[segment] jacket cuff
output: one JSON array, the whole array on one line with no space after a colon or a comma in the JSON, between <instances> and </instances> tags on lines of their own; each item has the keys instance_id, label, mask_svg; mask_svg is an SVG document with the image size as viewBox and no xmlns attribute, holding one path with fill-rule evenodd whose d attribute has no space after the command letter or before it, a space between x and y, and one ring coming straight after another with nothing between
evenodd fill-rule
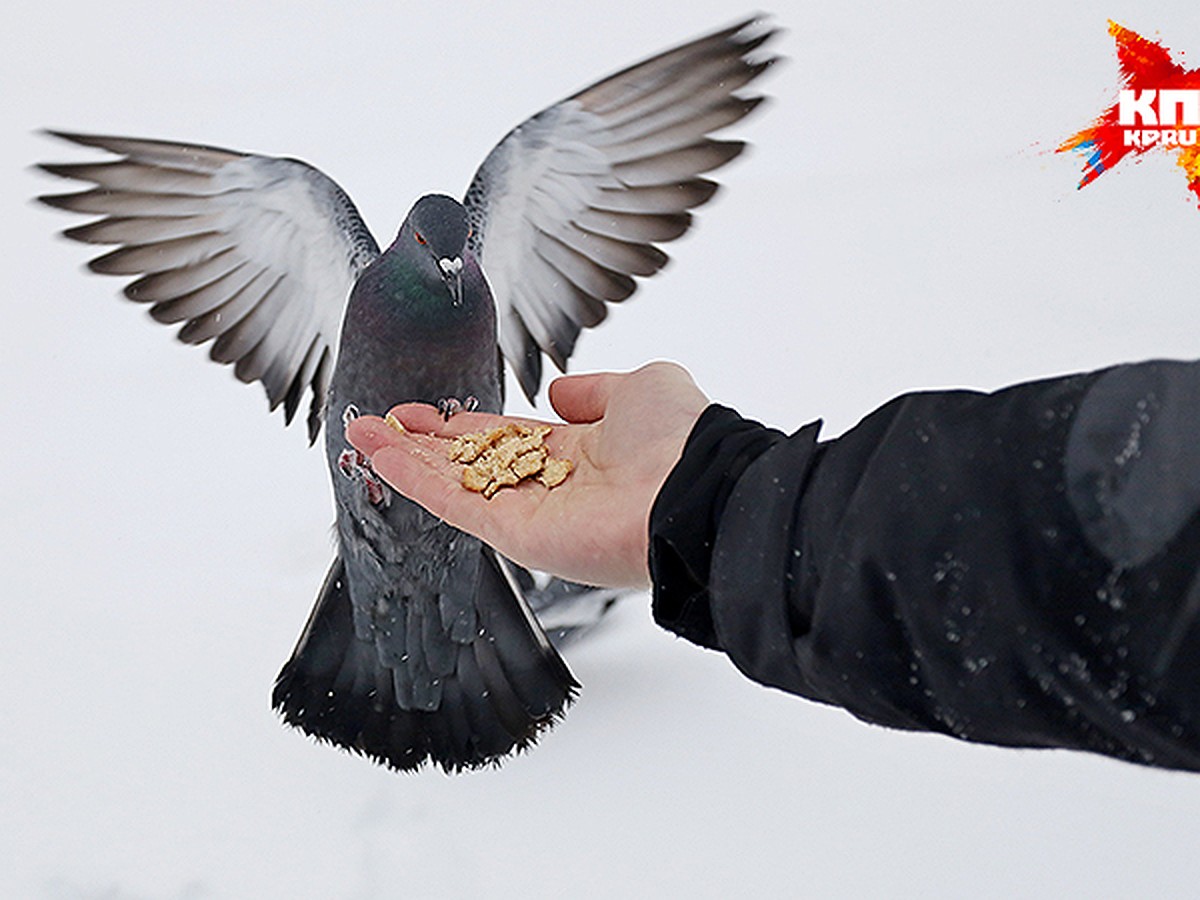
<instances>
[{"instance_id":1,"label":"jacket cuff","mask_svg":"<svg viewBox=\"0 0 1200 900\"><path fill-rule=\"evenodd\" d=\"M652 611L657 624L701 646L722 650L714 629L710 605L709 582L713 548L721 515L737 480L752 462L785 437L783 433L742 417L733 410L713 403L705 410L692 429L680 458L659 492L650 515L649 566L653 588Z\"/></svg>"}]
</instances>

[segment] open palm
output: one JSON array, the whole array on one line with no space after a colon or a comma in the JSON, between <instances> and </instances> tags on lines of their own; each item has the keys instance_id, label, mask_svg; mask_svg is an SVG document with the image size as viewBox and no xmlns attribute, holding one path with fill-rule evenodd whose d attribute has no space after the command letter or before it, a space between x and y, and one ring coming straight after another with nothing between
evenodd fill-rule
<instances>
[{"instance_id":1,"label":"open palm","mask_svg":"<svg viewBox=\"0 0 1200 900\"><path fill-rule=\"evenodd\" d=\"M684 368L657 361L630 373L601 373L558 378L549 388L550 401L565 423L544 423L467 411L444 421L435 408L422 404L404 404L390 411L406 430L402 433L375 416L356 419L347 429L348 440L370 457L376 473L400 492L449 523L474 534L517 563L577 581L608 586L645 586L649 584L647 562L648 520L653 500L679 457L690 430L708 402ZM569 458L576 468L563 484L551 490L533 482L500 491L490 500L461 486L461 466L448 459L448 442L457 435L487 430L513 422L553 425L545 440L552 456Z\"/></svg>"}]
</instances>

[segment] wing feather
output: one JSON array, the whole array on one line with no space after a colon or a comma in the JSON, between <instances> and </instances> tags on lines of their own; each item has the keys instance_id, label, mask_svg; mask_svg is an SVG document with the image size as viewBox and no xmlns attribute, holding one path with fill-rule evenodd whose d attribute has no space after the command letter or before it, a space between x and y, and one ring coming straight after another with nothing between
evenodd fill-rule
<instances>
[{"instance_id":1,"label":"wing feather","mask_svg":"<svg viewBox=\"0 0 1200 900\"><path fill-rule=\"evenodd\" d=\"M124 293L129 299L139 302L156 302L174 299L201 289L222 279L246 264L247 260L231 248L188 267L147 274L126 286Z\"/></svg>"},{"instance_id":2,"label":"wing feather","mask_svg":"<svg viewBox=\"0 0 1200 900\"><path fill-rule=\"evenodd\" d=\"M348 196L329 178L304 162L198 145L123 137L52 132L53 136L119 156L115 161L42 164L47 173L92 185L83 191L39 197L50 206L103 218L64 231L65 236L87 244L118 245L89 262L96 273L138 277L123 290L128 299L148 303L155 321L182 325L176 336L188 343L213 342L209 356L219 363L232 364L239 380L262 382L272 410L283 404L285 421L290 424L305 394L311 392L308 420L309 439L319 432L341 320L351 287L361 271L380 251Z\"/></svg>"},{"instance_id":3,"label":"wing feather","mask_svg":"<svg viewBox=\"0 0 1200 900\"><path fill-rule=\"evenodd\" d=\"M574 251L558 239L545 235L537 244L536 251L539 256L579 288L600 299L615 302L625 299L635 290L636 285L631 277L595 263Z\"/></svg>"},{"instance_id":4,"label":"wing feather","mask_svg":"<svg viewBox=\"0 0 1200 900\"><path fill-rule=\"evenodd\" d=\"M711 199L718 185L700 176L731 161L744 150L744 142L711 139L710 134L738 122L758 106L763 98L735 93L760 76L775 60L756 52L776 33L767 22L750 19L705 35L618 72L525 120L494 148L474 176L464 199L473 228L471 247L487 272L499 309L501 349L531 402L541 381L541 353L563 369L581 330L604 319L607 304L621 301L636 291L635 277L649 277L664 266L668 256L656 245L678 238L692 226L691 210Z\"/></svg>"},{"instance_id":5,"label":"wing feather","mask_svg":"<svg viewBox=\"0 0 1200 900\"><path fill-rule=\"evenodd\" d=\"M210 355L213 360L220 363L236 363L253 350L260 344L280 316L282 310L291 299L290 293L286 288L286 278L280 278L240 317L215 338Z\"/></svg>"},{"instance_id":6,"label":"wing feather","mask_svg":"<svg viewBox=\"0 0 1200 900\"><path fill-rule=\"evenodd\" d=\"M141 244L178 238L210 232L218 228L224 218L216 215L191 215L174 217L156 217L148 219L121 217L110 217L91 223L64 230L63 235L80 242L98 244Z\"/></svg>"},{"instance_id":7,"label":"wing feather","mask_svg":"<svg viewBox=\"0 0 1200 900\"><path fill-rule=\"evenodd\" d=\"M602 187L596 194L591 207L596 210L642 214L687 214L682 211L696 208L711 200L719 188L718 184L710 180L698 177L680 183L637 188L623 185L612 187Z\"/></svg>"},{"instance_id":8,"label":"wing feather","mask_svg":"<svg viewBox=\"0 0 1200 900\"><path fill-rule=\"evenodd\" d=\"M654 155L639 157L614 164L614 173L621 183L634 187L667 184L698 174L710 171L727 163L743 152L745 144L739 141L718 141L706 140L687 147Z\"/></svg>"},{"instance_id":9,"label":"wing feather","mask_svg":"<svg viewBox=\"0 0 1200 900\"><path fill-rule=\"evenodd\" d=\"M688 213L651 213L634 215L596 208L588 208L574 218L574 224L590 233L622 240L631 240L639 243L666 242L681 236L690 226L693 217Z\"/></svg>"},{"instance_id":10,"label":"wing feather","mask_svg":"<svg viewBox=\"0 0 1200 900\"><path fill-rule=\"evenodd\" d=\"M173 299L156 302L149 311L155 320L164 324L186 323L177 335L181 341L194 344L203 343L214 338L240 316L231 314L234 304L255 302L255 298L260 297L270 282L270 277L265 269L255 269L248 264L243 264L203 287Z\"/></svg>"},{"instance_id":11,"label":"wing feather","mask_svg":"<svg viewBox=\"0 0 1200 900\"><path fill-rule=\"evenodd\" d=\"M196 265L236 246L236 239L231 235L217 231L202 233L142 244L128 244L119 249L95 258L89 262L89 269L100 274L135 275L147 272L162 272Z\"/></svg>"},{"instance_id":12,"label":"wing feather","mask_svg":"<svg viewBox=\"0 0 1200 900\"><path fill-rule=\"evenodd\" d=\"M154 217L163 216L185 216L202 214L212 205L209 197L191 196L171 194L141 193L93 189L70 194L44 195L37 199L50 206L69 211L87 214Z\"/></svg>"}]
</instances>

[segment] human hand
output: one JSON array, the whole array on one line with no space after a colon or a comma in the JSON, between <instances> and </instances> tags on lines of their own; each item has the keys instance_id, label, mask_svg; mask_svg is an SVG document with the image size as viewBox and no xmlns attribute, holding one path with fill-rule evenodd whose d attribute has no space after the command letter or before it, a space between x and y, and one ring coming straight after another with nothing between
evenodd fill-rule
<instances>
[{"instance_id":1,"label":"human hand","mask_svg":"<svg viewBox=\"0 0 1200 900\"><path fill-rule=\"evenodd\" d=\"M559 377L549 386L549 399L566 424L541 423L481 413L461 412L445 422L433 406L406 403L390 411L406 429L403 434L373 415L357 418L347 426L347 440L370 458L375 472L397 490L452 525L473 534L514 562L571 580L610 587L648 586L648 523L653 500L678 459L691 428L709 402L682 366L656 361L630 373L601 373ZM461 486L461 466L447 459L448 441L459 434L489 430L510 421L532 424L554 424L545 441L552 456L571 459L575 470L553 491L533 482L500 491L490 500Z\"/></svg>"}]
</instances>

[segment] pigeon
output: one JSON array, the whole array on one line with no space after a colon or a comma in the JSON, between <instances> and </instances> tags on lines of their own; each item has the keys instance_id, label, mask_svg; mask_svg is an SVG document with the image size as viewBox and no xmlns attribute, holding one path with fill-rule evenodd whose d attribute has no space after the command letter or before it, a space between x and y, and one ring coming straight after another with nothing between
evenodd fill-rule
<instances>
[{"instance_id":1,"label":"pigeon","mask_svg":"<svg viewBox=\"0 0 1200 900\"><path fill-rule=\"evenodd\" d=\"M323 430L336 507L337 552L297 646L277 678L271 702L289 725L396 770L414 770L430 762L451 773L495 763L528 746L563 714L580 688L530 606L552 607L593 589L554 580L539 589L531 574L392 491L343 437L348 420L407 401L434 403L448 416L462 408L502 412L505 364L532 403L541 385L543 355L564 372L579 336L668 262L658 244L680 237L692 225L692 209L711 199L718 184L702 176L741 155L745 142L709 136L747 116L764 98L738 94L778 59L760 49L776 32L769 22L755 17L691 40L611 75L526 119L496 145L476 172L462 201L439 193L420 197L382 252L349 197L331 178L305 162L188 143L52 131L51 135L117 156L104 161L40 166L53 175L89 183L90 189L38 198L53 207L102 217L63 233L79 242L119 246L88 262L93 272L136 277L123 291L161 323L182 324L177 337L187 343L213 342L209 354L246 382L258 382L289 425L306 398L309 442Z\"/></svg>"}]
</instances>

